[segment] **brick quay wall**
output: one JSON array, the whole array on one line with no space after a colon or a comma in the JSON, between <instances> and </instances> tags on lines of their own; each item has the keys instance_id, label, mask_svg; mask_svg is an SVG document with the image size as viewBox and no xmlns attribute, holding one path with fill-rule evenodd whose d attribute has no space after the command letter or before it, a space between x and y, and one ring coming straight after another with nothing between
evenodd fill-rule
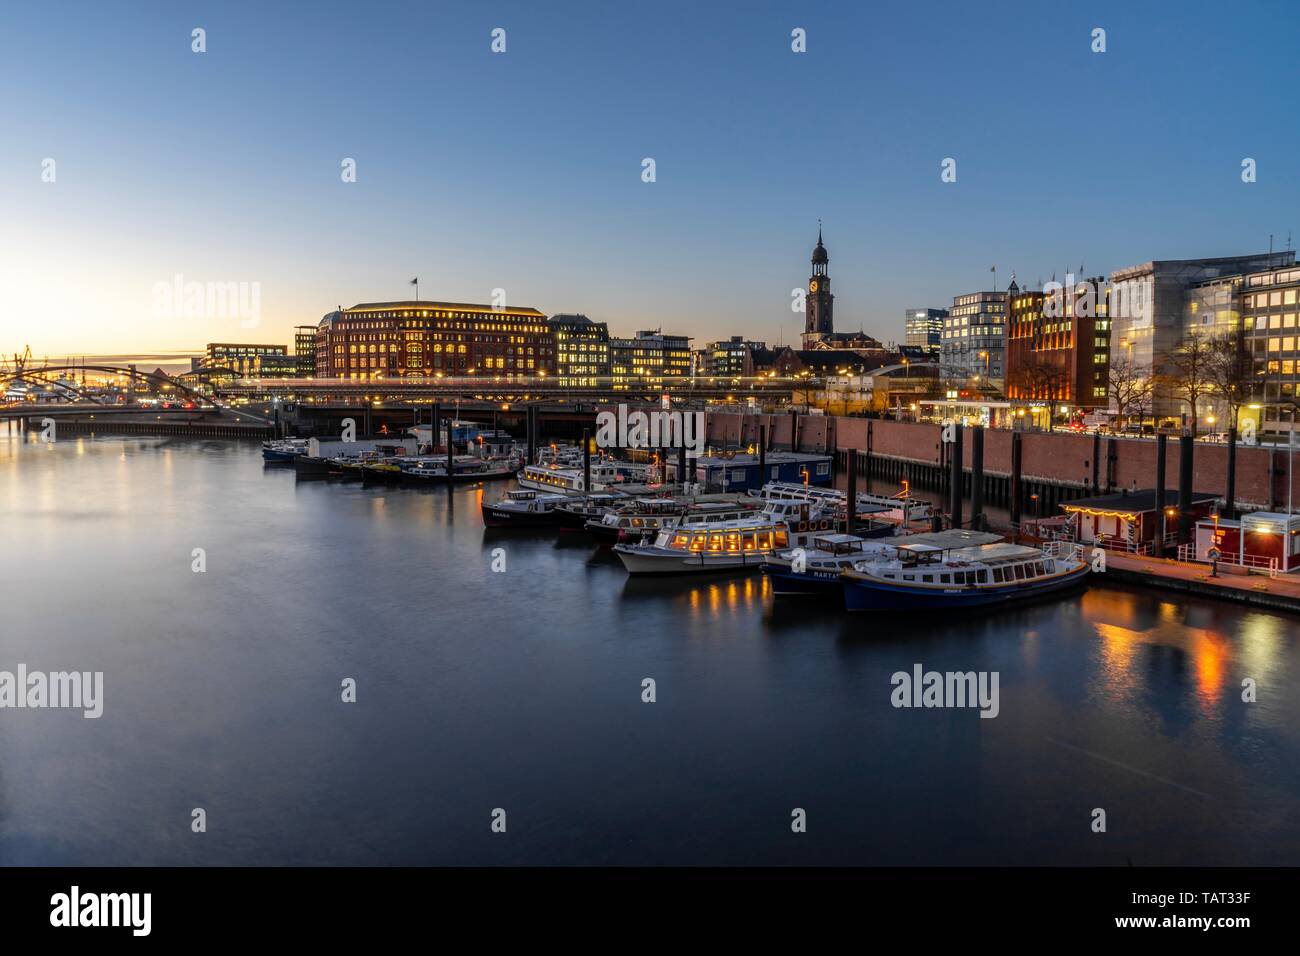
<instances>
[{"instance_id":1,"label":"brick quay wall","mask_svg":"<svg viewBox=\"0 0 1300 956\"><path fill-rule=\"evenodd\" d=\"M824 415L709 413L706 420L709 445L732 447L758 443L760 426L767 425L769 449L789 449L794 435L798 450L836 454L838 468L846 464L845 452L855 450L870 461L871 474L880 477L907 477L922 486L934 486L948 470L940 425ZM1100 491L1154 487L1158 442L1153 438L1135 438L1062 432L1026 432L1022 433L1022 476L1029 486L1042 486L1053 501L1091 494L1095 474ZM1287 504L1288 456L1285 448L1237 445L1235 497L1239 508L1284 510ZM1193 490L1226 494L1229 449L1225 443L1193 442ZM987 428L984 438L984 473L995 485L988 490L994 503L1000 498L995 481L1010 476L1013 431ZM1169 435L1166 446L1166 488L1178 487L1180 444L1177 436ZM962 443L962 456L968 484L972 450L969 427ZM1300 462L1290 476L1293 500L1300 504Z\"/></svg>"}]
</instances>

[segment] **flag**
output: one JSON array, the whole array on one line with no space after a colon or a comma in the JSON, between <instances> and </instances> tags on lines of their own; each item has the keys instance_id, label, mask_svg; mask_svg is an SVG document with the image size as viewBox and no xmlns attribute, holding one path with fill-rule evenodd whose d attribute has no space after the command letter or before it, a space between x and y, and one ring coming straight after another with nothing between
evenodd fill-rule
<instances>
[{"instance_id":1,"label":"flag","mask_svg":"<svg viewBox=\"0 0 1300 956\"><path fill-rule=\"evenodd\" d=\"M413 278L410 282L410 284L415 285L419 284L418 283L418 278Z\"/></svg>"},{"instance_id":2,"label":"flag","mask_svg":"<svg viewBox=\"0 0 1300 956\"><path fill-rule=\"evenodd\" d=\"M996 272L996 266L992 266L990 269L991 274Z\"/></svg>"}]
</instances>

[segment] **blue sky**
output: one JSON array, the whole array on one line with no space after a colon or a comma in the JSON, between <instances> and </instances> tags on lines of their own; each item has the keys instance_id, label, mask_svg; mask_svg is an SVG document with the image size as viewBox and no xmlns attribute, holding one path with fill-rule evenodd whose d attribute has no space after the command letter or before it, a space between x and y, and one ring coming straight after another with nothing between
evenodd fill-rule
<instances>
[{"instance_id":1,"label":"blue sky","mask_svg":"<svg viewBox=\"0 0 1300 956\"><path fill-rule=\"evenodd\" d=\"M1091 274L1146 260L1261 251L1300 230L1300 127L1294 113L1299 8L1286 3L575 3L112 3L7 5L0 14L0 76L5 92L0 155L0 270L7 305L0 317L0 350L31 344L38 355L198 348L208 341L281 341L337 304L407 297L417 274L422 297L484 302L500 287L511 305L584 312L621 333L658 326L705 341L732 334L793 342L803 323L790 309L790 289L806 282L818 218L824 219L838 327L900 340L903 308L941 305L1015 271L1023 285L1082 265ZM151 290L179 274L192 281L260 283L260 325L244 329L237 318L157 316ZM790 52L792 28L806 28L808 53ZM190 52L193 27L207 29L207 53ZM1241 183L1242 158L1258 161L1258 182ZM506 29L507 53L489 51L493 27ZM343 158L357 159L357 183L340 181ZM957 182L940 182L940 162L957 159ZM1107 52L1090 52L1092 28L1106 29ZM642 158L656 159L657 182L641 182ZM56 159L57 182L41 182L42 159Z\"/></svg>"}]
</instances>

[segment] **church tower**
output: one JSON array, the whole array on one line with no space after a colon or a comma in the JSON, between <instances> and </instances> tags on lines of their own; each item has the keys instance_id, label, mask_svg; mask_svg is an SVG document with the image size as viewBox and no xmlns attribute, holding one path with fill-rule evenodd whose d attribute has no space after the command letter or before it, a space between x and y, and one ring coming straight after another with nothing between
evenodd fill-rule
<instances>
[{"instance_id":1,"label":"church tower","mask_svg":"<svg viewBox=\"0 0 1300 956\"><path fill-rule=\"evenodd\" d=\"M833 301L828 274L829 254L823 244L820 222L818 240L811 257L812 273L809 282L805 306L806 316L805 332L802 337L804 349L814 348L816 343L828 338L833 334Z\"/></svg>"}]
</instances>

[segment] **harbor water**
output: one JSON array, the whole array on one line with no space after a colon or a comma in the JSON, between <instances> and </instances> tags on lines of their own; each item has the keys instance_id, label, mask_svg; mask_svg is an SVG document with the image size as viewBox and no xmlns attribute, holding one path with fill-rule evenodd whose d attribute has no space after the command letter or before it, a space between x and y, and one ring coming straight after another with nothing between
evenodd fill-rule
<instances>
[{"instance_id":1,"label":"harbor water","mask_svg":"<svg viewBox=\"0 0 1300 956\"><path fill-rule=\"evenodd\" d=\"M1300 860L1300 676L1296 620L1277 614L1112 585L1100 574L1085 593L979 615L865 616L773 599L762 577L630 580L617 560L574 535L485 531L479 501L505 493L513 482L413 490L295 479L292 468L264 467L257 443L151 438L78 438L42 445L35 435L0 434L0 670L103 672L102 717L70 709L0 708L0 864L887 864L1282 865ZM894 707L892 674L924 671L997 673L997 717L969 708ZM791 828L797 810L806 813L806 833Z\"/></svg>"}]
</instances>

